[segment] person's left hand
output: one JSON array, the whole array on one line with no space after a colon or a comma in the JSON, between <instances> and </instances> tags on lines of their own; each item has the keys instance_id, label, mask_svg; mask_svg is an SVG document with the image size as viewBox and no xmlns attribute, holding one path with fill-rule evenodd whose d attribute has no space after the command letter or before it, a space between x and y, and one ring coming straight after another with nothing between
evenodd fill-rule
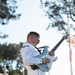
<instances>
[{"instance_id":1,"label":"person's left hand","mask_svg":"<svg viewBox=\"0 0 75 75\"><path fill-rule=\"evenodd\" d=\"M49 53L51 56L55 56L55 52L53 51Z\"/></svg>"}]
</instances>

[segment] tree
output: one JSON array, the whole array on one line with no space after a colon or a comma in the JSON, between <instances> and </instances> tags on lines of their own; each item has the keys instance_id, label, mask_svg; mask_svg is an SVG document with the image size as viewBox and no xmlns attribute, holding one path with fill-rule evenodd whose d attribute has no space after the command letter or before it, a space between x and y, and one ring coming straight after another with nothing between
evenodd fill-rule
<instances>
[{"instance_id":1,"label":"tree","mask_svg":"<svg viewBox=\"0 0 75 75\"><path fill-rule=\"evenodd\" d=\"M22 69L23 68L24 68L22 60L20 54L20 49L23 43L18 44L20 45L16 44L13 44L9 43L11 44L6 45L8 44L0 44L0 70L1 68L0 72L3 72L4 65L6 65L6 69L7 69L9 74L11 75L11 72L12 74L13 70L16 75L16 72L19 72L20 73ZM14 70L12 64L14 63L16 65L15 70ZM13 73L12 75L15 75ZM13 62L15 61L16 63Z\"/></svg>"},{"instance_id":2,"label":"tree","mask_svg":"<svg viewBox=\"0 0 75 75\"><path fill-rule=\"evenodd\" d=\"M16 9L19 7L15 4L19 1L15 0L0 0L0 23L1 25L5 25L8 24L11 19L14 20L16 20L20 18L21 14L16 14ZM5 38L9 36L6 34L2 34L0 31L0 38Z\"/></svg>"},{"instance_id":3,"label":"tree","mask_svg":"<svg viewBox=\"0 0 75 75\"><path fill-rule=\"evenodd\" d=\"M46 30L51 27L56 28L57 28L58 31L62 31L62 33L67 33L68 24L65 20L64 18L68 19L64 16L66 15L70 15L70 19L74 22L75 22L75 0L69 0L71 1L67 0L40 0L41 4L41 8L45 11L46 15L50 20L50 22ZM75 25L71 24L72 31L73 30L75 30Z\"/></svg>"},{"instance_id":4,"label":"tree","mask_svg":"<svg viewBox=\"0 0 75 75\"><path fill-rule=\"evenodd\" d=\"M0 14L0 22L2 25L7 24L10 19L13 19L11 20L15 19L16 20L17 18L18 20L21 14L15 14L16 10L18 7L17 5L16 7L17 0L0 0L0 11L1 9Z\"/></svg>"}]
</instances>

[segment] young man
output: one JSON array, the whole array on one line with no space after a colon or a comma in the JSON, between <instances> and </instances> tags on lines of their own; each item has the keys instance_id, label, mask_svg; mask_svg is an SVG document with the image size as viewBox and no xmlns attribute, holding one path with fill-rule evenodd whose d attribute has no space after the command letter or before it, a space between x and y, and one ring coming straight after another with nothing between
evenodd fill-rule
<instances>
[{"instance_id":1,"label":"young man","mask_svg":"<svg viewBox=\"0 0 75 75\"><path fill-rule=\"evenodd\" d=\"M27 42L24 43L21 49L21 53L24 65L28 72L28 75L45 75L45 73L36 66L36 64L40 64L45 63L46 64L50 62L50 59L48 58L43 58L45 59L40 58L36 58L34 57L40 53L38 51L36 45L39 44L40 39L39 41L40 37L40 35L36 32L30 32L27 36ZM33 68L30 66L34 65L34 67ZM54 56L54 53L51 54Z\"/></svg>"}]
</instances>

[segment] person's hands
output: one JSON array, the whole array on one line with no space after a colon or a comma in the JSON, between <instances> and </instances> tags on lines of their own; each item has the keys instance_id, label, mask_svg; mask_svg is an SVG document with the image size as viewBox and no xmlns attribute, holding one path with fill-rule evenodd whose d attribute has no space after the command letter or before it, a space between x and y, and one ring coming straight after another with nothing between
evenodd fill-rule
<instances>
[{"instance_id":1,"label":"person's hands","mask_svg":"<svg viewBox=\"0 0 75 75\"><path fill-rule=\"evenodd\" d=\"M49 53L49 55L54 56L55 56L55 52L53 51Z\"/></svg>"},{"instance_id":2,"label":"person's hands","mask_svg":"<svg viewBox=\"0 0 75 75\"><path fill-rule=\"evenodd\" d=\"M50 59L48 57L44 57L46 58L43 58L44 63L46 64L50 62ZM53 51L49 53L51 56L55 56L55 55L54 51Z\"/></svg>"},{"instance_id":3,"label":"person's hands","mask_svg":"<svg viewBox=\"0 0 75 75\"><path fill-rule=\"evenodd\" d=\"M46 64L50 62L50 59L46 57L43 59L45 64Z\"/></svg>"},{"instance_id":4,"label":"person's hands","mask_svg":"<svg viewBox=\"0 0 75 75\"><path fill-rule=\"evenodd\" d=\"M66 39L69 37L69 34L67 34L61 38Z\"/></svg>"}]
</instances>

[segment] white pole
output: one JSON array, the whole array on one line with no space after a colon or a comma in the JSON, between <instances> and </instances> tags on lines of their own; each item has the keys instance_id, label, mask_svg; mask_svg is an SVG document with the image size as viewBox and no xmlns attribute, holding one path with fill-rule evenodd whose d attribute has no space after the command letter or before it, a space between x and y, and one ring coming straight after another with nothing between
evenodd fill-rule
<instances>
[{"instance_id":1,"label":"white pole","mask_svg":"<svg viewBox=\"0 0 75 75\"><path fill-rule=\"evenodd\" d=\"M4 65L4 75L6 75L6 65Z\"/></svg>"},{"instance_id":2,"label":"white pole","mask_svg":"<svg viewBox=\"0 0 75 75\"><path fill-rule=\"evenodd\" d=\"M70 28L69 19L69 15L68 13L67 18L68 30L68 34L70 34L69 38L69 52L70 64L70 69L71 75L73 75L72 64L72 46L70 42L71 41L71 37L70 36L71 36L70 32Z\"/></svg>"},{"instance_id":3,"label":"white pole","mask_svg":"<svg viewBox=\"0 0 75 75\"><path fill-rule=\"evenodd\" d=\"M23 70L22 75L25 75L24 71Z\"/></svg>"}]
</instances>

